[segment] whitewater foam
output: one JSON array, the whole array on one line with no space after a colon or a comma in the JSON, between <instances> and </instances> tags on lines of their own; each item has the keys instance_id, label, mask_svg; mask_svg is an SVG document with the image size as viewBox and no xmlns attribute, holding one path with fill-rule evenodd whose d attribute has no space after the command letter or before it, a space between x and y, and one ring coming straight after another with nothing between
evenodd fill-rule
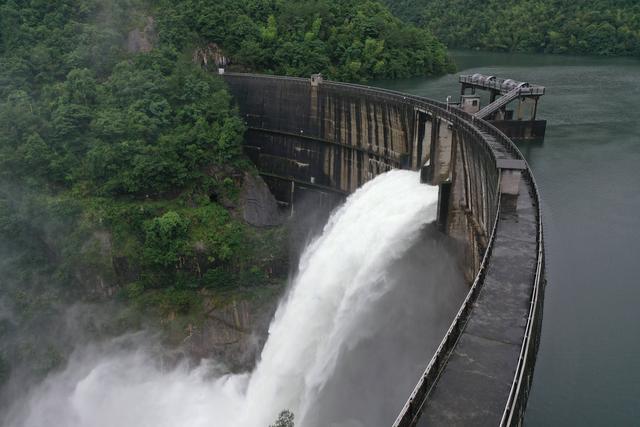
<instances>
[{"instance_id":1,"label":"whitewater foam","mask_svg":"<svg viewBox=\"0 0 640 427\"><path fill-rule=\"evenodd\" d=\"M144 350L89 351L85 349L76 353L64 371L48 378L5 418L5 425L15 427L66 426L75 427L139 426L169 427L182 426L189 427L212 426L267 427L282 409L294 411L297 426L304 426L317 398L334 372L340 358L377 331L360 324L377 301L390 291L394 282L387 277L388 268L416 242L421 228L435 219L437 188L420 184L418 173L395 170L379 176L354 193L330 218L321 235L305 249L290 291L278 308L269 330L269 336L254 372L240 375L221 375L210 362L193 369L183 364L167 372Z\"/></svg>"}]
</instances>

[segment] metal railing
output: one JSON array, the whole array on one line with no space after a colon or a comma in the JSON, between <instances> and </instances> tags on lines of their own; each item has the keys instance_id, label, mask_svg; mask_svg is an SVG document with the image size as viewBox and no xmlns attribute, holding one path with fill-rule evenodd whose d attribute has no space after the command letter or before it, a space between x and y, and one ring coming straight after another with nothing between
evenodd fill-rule
<instances>
[{"instance_id":1,"label":"metal railing","mask_svg":"<svg viewBox=\"0 0 640 427\"><path fill-rule=\"evenodd\" d=\"M424 108L451 122L457 128L465 131L486 147L495 166L497 157L485 135L493 137L513 158L525 161L526 166L525 179L531 192L537 209L536 266L530 308L518 362L500 425L509 426L518 423L528 396L528 382L532 375L534 359L538 344L536 332L540 329L542 313L542 299L545 283L544 241L540 199L538 188L532 173L521 152L505 134L489 123L459 109L438 101L381 88L325 80L320 84L342 89L348 89L360 92L366 91L377 97L387 98L391 101ZM490 260L496 235L500 211L500 194L498 190L496 197L496 209L489 241L473 285L434 355L395 422L393 427L404 427L414 425L430 391L436 383L451 353L463 332L483 283ZM224 76L236 77L286 80L299 83L309 83L309 79L267 75L228 73ZM544 86L531 86L532 94L544 94ZM501 170L498 169L498 189ZM500 83L496 80L493 84L497 86Z\"/></svg>"},{"instance_id":2,"label":"metal railing","mask_svg":"<svg viewBox=\"0 0 640 427\"><path fill-rule=\"evenodd\" d=\"M521 88L517 87L504 95L492 103L486 106L473 115L473 116L483 119L487 117L512 101L519 97L521 93Z\"/></svg>"},{"instance_id":3,"label":"metal railing","mask_svg":"<svg viewBox=\"0 0 640 427\"><path fill-rule=\"evenodd\" d=\"M475 302L481 290L492 251L500 215L496 214L493 225L490 240L484 255L478 272L469 292L451 324L448 330L421 377L395 421L392 427L409 427L414 425L421 413L422 409L431 390L436 383L449 358L452 351L456 346L469 319ZM497 211L500 212L500 198L498 197ZM498 182L500 177L499 173Z\"/></svg>"},{"instance_id":4,"label":"metal railing","mask_svg":"<svg viewBox=\"0 0 640 427\"><path fill-rule=\"evenodd\" d=\"M533 358L537 349L533 332L540 327L542 306L540 298L544 290L544 246L542 217L540 211L540 197L538 188L528 163L516 145L501 131L489 123L457 108L449 108L445 103L385 89L342 83L338 85L373 90L394 96L396 102L398 97L434 107L438 109L438 114L450 119L459 119L456 124L471 130L484 132L492 136L516 158L526 162L526 177L532 189L534 201L537 207L537 260L531 304L520 355L509 396L501 422L501 426L514 425L514 415L519 415L526 401L529 391L522 388L528 365L533 363ZM417 386L394 424L394 427L411 426L403 421L405 410L409 413L415 410L415 398L423 393L426 398L431 387L426 385L425 381L432 381L434 385L440 373L440 369L436 369L443 360L443 351L454 339L456 344L466 323L466 312L470 312L470 305L474 301L473 292L479 292L486 268L485 263L489 260L499 218L499 195L498 198L498 207L494 222L494 228L480 270L466 299ZM415 422L415 416L411 418L411 423ZM538 87L543 93L544 87ZM532 374L532 366L528 374Z\"/></svg>"},{"instance_id":5,"label":"metal railing","mask_svg":"<svg viewBox=\"0 0 640 427\"><path fill-rule=\"evenodd\" d=\"M542 323L542 299L546 282L545 268L544 237L541 209L541 201L536 182L529 168L527 176L533 190L533 197L537 207L537 257L533 291L527 323L515 375L511 386L508 400L503 413L500 425L501 427L521 425L521 417L528 397L529 387L524 387L525 382L529 386L533 372L533 363L539 344L539 334Z\"/></svg>"},{"instance_id":6,"label":"metal railing","mask_svg":"<svg viewBox=\"0 0 640 427\"><path fill-rule=\"evenodd\" d=\"M494 90L504 94L512 90L514 86L523 82L517 82L513 81L513 86L510 85L504 86L508 79L497 78L492 76L480 76L480 78L474 77L474 75L461 75L458 82L486 89ZM522 89L521 94L525 95L542 96L545 92L545 87L537 85L531 85L527 83Z\"/></svg>"}]
</instances>

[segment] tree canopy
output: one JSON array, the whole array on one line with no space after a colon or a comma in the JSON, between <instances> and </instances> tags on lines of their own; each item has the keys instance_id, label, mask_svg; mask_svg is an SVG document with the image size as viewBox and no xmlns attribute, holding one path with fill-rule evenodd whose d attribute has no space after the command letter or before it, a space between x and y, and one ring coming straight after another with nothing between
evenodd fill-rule
<instances>
[{"instance_id":1,"label":"tree canopy","mask_svg":"<svg viewBox=\"0 0 640 427\"><path fill-rule=\"evenodd\" d=\"M203 305L198 292L247 288L283 282L273 265L287 265L282 229L257 230L242 221L235 208L243 177L255 173L241 151L244 128L222 79L192 63L188 45L179 49L168 40L153 40L152 50L129 50L128 42L131 32L147 25L151 6L136 0L65 0L53 2L0 0L0 245L2 285L0 289L0 308L9 310L17 326L0 337L0 382L6 378L11 363L25 362L39 372L60 362L63 342L39 338L42 324L54 323L60 308L71 302L88 301L114 294L136 309L124 323L135 322L141 312L163 316L197 314Z\"/></svg>"},{"instance_id":2,"label":"tree canopy","mask_svg":"<svg viewBox=\"0 0 640 427\"><path fill-rule=\"evenodd\" d=\"M506 1L490 0L481 3L470 0L384 0L394 12L405 19L433 32L437 38L450 47L465 48L475 48L504 51L586 54L591 55L605 55L640 56L640 3L634 0L586 0L580 1L558 0L510 0Z\"/></svg>"},{"instance_id":3,"label":"tree canopy","mask_svg":"<svg viewBox=\"0 0 640 427\"><path fill-rule=\"evenodd\" d=\"M428 31L400 22L379 1L297 0L158 0L0 0L0 245L2 286L0 290L0 308L7 307L17 324L7 332L0 328L0 383L7 378L15 361L29 363L43 373L62 361L65 352L59 339L39 339L38 326L55 322L66 303L114 296L125 302L127 317L113 320L122 326L137 321L138 313L155 314L164 326L204 317L203 295L258 294L258 289L283 284L289 268L285 228L256 229L242 220L239 201L244 180L258 174L241 152L244 127L222 78L193 62L194 51L215 44L238 70L304 76L320 71L330 78L353 81L443 73L451 67L445 48Z\"/></svg>"},{"instance_id":4,"label":"tree canopy","mask_svg":"<svg viewBox=\"0 0 640 427\"><path fill-rule=\"evenodd\" d=\"M387 8L377 1L361 0L348 2L337 0L249 0L245 1L221 0L214 2L203 0L182 0L164 2L160 21L161 35L179 47L195 41L217 43L232 60L232 65L242 70L250 70L283 75L307 76L320 72L331 79L351 81L439 74L452 70L452 65L444 46L427 31L402 22L391 14Z\"/></svg>"}]
</instances>

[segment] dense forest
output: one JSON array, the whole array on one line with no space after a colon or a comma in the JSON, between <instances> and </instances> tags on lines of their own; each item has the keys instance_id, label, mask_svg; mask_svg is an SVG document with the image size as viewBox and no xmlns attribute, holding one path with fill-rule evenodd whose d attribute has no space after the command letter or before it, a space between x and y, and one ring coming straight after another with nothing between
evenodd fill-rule
<instances>
[{"instance_id":1,"label":"dense forest","mask_svg":"<svg viewBox=\"0 0 640 427\"><path fill-rule=\"evenodd\" d=\"M114 311L99 325L82 320L94 335L138 327L153 315L176 320L162 324L181 336L186 325L202 311L202 293L283 282L286 256L281 229L255 229L244 222L238 212L238 196L245 177L255 173L241 154L241 143L244 129L222 80L190 63L190 58L168 43L158 42L143 4L125 1L69 1L2 2L0 9L0 252L2 256L0 296L0 379L7 379L10 363L26 365L27 374L42 375L63 361L73 342L65 342L64 315L69 304L119 299L126 309ZM37 329L50 323L49 335ZM284 273L273 265L284 265Z\"/></svg>"},{"instance_id":2,"label":"dense forest","mask_svg":"<svg viewBox=\"0 0 640 427\"><path fill-rule=\"evenodd\" d=\"M232 58L232 65L242 70L256 70L273 74L306 76L319 72L332 79L347 81L364 81L377 78L393 78L437 74L452 70L452 64L443 46L428 32L402 22L396 18L380 2L367 0L346 2L338 0L304 1L251 0L247 1L221 0L213 2L205 0L183 0L164 4L165 12L160 15L161 37L177 46L183 46L195 39L213 42L223 47L225 54Z\"/></svg>"},{"instance_id":3,"label":"dense forest","mask_svg":"<svg viewBox=\"0 0 640 427\"><path fill-rule=\"evenodd\" d=\"M444 47L426 31L404 24L377 1L212 1L62 0L57 2L0 0L0 385L19 369L39 377L63 362L73 343L65 341L63 314L71 302L119 301L119 311L110 311L105 322L73 321L96 337L98 333L115 334L157 317L157 325L175 333L178 342L201 317L206 299L252 298L284 283L288 272L287 233L286 227L254 227L243 219L241 201L246 180L258 180L257 173L241 152L244 127L221 78L201 67L204 57L194 54L211 48L229 58L234 69L303 76L319 71L331 78L354 81L444 73L452 67Z\"/></svg>"},{"instance_id":4,"label":"dense forest","mask_svg":"<svg viewBox=\"0 0 640 427\"><path fill-rule=\"evenodd\" d=\"M471 0L384 0L387 5L400 17L432 32L440 40L452 48L475 48L500 51L554 53L570 53L574 54L640 56L640 4L635 0L586 0L580 1L558 0L512 0L506 1L490 0L482 3Z\"/></svg>"}]
</instances>

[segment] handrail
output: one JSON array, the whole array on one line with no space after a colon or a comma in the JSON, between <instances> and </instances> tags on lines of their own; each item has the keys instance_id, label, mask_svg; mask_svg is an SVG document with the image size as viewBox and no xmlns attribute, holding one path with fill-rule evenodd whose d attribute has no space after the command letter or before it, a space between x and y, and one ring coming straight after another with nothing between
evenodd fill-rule
<instances>
[{"instance_id":1,"label":"handrail","mask_svg":"<svg viewBox=\"0 0 640 427\"><path fill-rule=\"evenodd\" d=\"M544 287L545 262L544 251L544 236L539 193L533 174L529 173L527 177L531 182L534 192L533 196L538 209L538 213L537 226L538 230L537 237L537 257L535 278L531 304L524 336L518 363L507 402L501 421L500 426L503 427L515 425L513 415L518 413L520 408L523 404L522 386L525 373L525 367L532 350L533 329L540 326L541 319L540 306L538 302Z\"/></svg>"},{"instance_id":2,"label":"handrail","mask_svg":"<svg viewBox=\"0 0 640 427\"><path fill-rule=\"evenodd\" d=\"M511 86L504 87L503 85L509 79L498 78L491 76L481 76L485 78L481 80L477 79L474 79L474 75L461 75L459 78L459 82L465 84L498 91L503 94L508 92L510 90ZM544 86L529 84L525 87L522 87L522 94L527 95L540 96L545 94L545 88Z\"/></svg>"},{"instance_id":3,"label":"handrail","mask_svg":"<svg viewBox=\"0 0 640 427\"><path fill-rule=\"evenodd\" d=\"M492 228L491 236L477 275L466 297L439 346L421 377L394 423L392 427L408 427L413 425L423 406L426 398L437 381L443 368L450 356L451 350L455 347L470 316L472 308L482 288L489 259L493 249L499 218L499 214L496 214ZM497 206L497 212L500 212L500 197L498 197ZM498 172L498 183L502 174ZM412 407L417 402L418 407ZM425 385L426 381L432 383Z\"/></svg>"},{"instance_id":4,"label":"handrail","mask_svg":"<svg viewBox=\"0 0 640 427\"><path fill-rule=\"evenodd\" d=\"M499 131L491 125L486 122L475 118L470 114L463 111L461 109L448 107L445 103L426 98L377 87L325 80L320 85L331 85L336 87L349 88L361 91L365 88L379 96L387 95L388 99L397 102L401 100L405 104L414 106L416 102L422 105L430 106L439 116L457 124L474 133L480 138L484 139L481 132L493 133ZM294 77L290 77L271 75L266 75L247 73L234 73L228 72L225 76L262 79L287 80L299 83L309 83L309 79ZM494 153L490 152L493 160L496 160ZM499 134L508 139L504 134L500 133Z\"/></svg>"},{"instance_id":5,"label":"handrail","mask_svg":"<svg viewBox=\"0 0 640 427\"><path fill-rule=\"evenodd\" d=\"M518 414L526 396L523 387L527 366L535 348L534 328L540 327L541 315L540 311L541 307L540 300L544 287L545 260L544 255L544 238L540 197L537 184L529 166L519 149L505 134L489 123L457 108L452 108L441 102L382 88L329 81L324 80L320 85L331 85L341 88L351 88L361 91L365 89L372 92L377 96L385 96L394 101L420 106L427 106L439 116L448 120L472 134L490 148L490 143L482 133L492 136L512 157L524 161L526 166L525 179L532 191L532 195L537 208L537 250L536 255L537 259L530 308L518 362L500 425L507 426L514 424L514 416ZM436 382L450 354L445 348L453 349L460 337L472 310L472 306L484 282L484 278L495 240L500 213L500 190L496 194L496 211L489 243L485 251L482 262L470 291L426 369L395 422L393 427L403 427L412 425L432 387ZM265 78L294 81L300 83L308 83L309 79L268 75L233 73L227 73L228 76L234 76L265 79ZM488 151L493 161L496 162L496 153L490 149ZM498 184L502 171L498 169ZM425 381L432 381L431 385L425 385Z\"/></svg>"},{"instance_id":6,"label":"handrail","mask_svg":"<svg viewBox=\"0 0 640 427\"><path fill-rule=\"evenodd\" d=\"M438 107L446 113L452 112L454 116L468 122L469 118L473 124L477 125L492 136L516 157L525 162L527 173L527 179L531 181L531 185L533 189L534 200L538 208L537 232L537 261L531 305L521 351L510 393L501 422L501 426L512 425L516 407L521 404L521 388L529 351L531 346L532 330L535 326L537 309L539 309L538 298L540 294L544 271L544 248L542 219L540 212L540 197L538 188L528 163L519 149L504 133L491 124L481 119L477 119L473 116L457 108L449 109L443 103L425 98L403 94L399 92L365 86L367 88L429 104ZM458 317L457 315L437 351L440 351L448 337L449 332L453 330ZM403 409L403 411L412 403L412 398L420 386L420 381ZM430 369L436 361L436 353L427 368L421 380L427 375ZM393 427L402 427L409 424L399 424L403 413L401 412ZM492 246L494 234L492 233L490 244L485 252L485 257ZM345 83L339 85L358 87L362 88L362 86ZM499 209L497 211L494 225L498 225ZM475 279L477 280L483 272L481 269ZM468 295L473 291L473 286ZM467 301L463 304L462 311Z\"/></svg>"},{"instance_id":7,"label":"handrail","mask_svg":"<svg viewBox=\"0 0 640 427\"><path fill-rule=\"evenodd\" d=\"M517 87L512 90L501 97L497 100L490 104L486 106L474 114L476 118L477 117L483 119L515 99L520 96L521 91L521 87Z\"/></svg>"}]
</instances>

